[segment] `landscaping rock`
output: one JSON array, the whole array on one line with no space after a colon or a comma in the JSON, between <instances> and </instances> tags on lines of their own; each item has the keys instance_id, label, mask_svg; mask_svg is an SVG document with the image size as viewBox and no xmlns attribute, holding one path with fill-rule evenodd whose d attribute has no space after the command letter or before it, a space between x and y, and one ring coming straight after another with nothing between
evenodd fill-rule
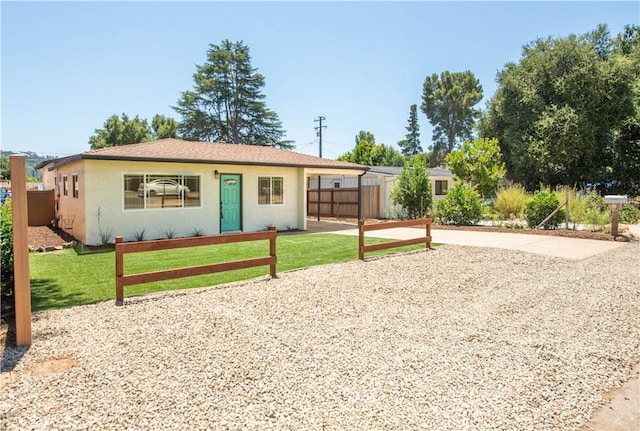
<instances>
[{"instance_id":1,"label":"landscaping rock","mask_svg":"<svg viewBox=\"0 0 640 431\"><path fill-rule=\"evenodd\" d=\"M629 379L640 352L640 328L638 262L640 247L636 241L583 260L568 260L509 250L453 246L362 261L316 267L218 287L127 298L123 307L115 307L114 301L33 314L33 345L28 349L5 348L3 374L0 402L0 429L99 429L103 430L184 429L294 429L459 430L463 429L584 430L594 411L605 402L602 394ZM55 372L42 373L55 363Z\"/></svg>"}]
</instances>

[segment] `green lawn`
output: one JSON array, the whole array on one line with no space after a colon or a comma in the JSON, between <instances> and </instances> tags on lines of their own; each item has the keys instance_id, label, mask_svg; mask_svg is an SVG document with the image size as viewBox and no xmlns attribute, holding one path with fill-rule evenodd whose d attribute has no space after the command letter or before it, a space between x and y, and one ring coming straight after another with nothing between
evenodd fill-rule
<instances>
[{"instance_id":1,"label":"green lawn","mask_svg":"<svg viewBox=\"0 0 640 431\"><path fill-rule=\"evenodd\" d=\"M32 310L60 308L115 299L115 255L113 251L97 253L78 254L75 249L66 249L60 252L30 253ZM268 256L268 241L254 241L252 242L128 254L124 259L125 274L130 274L220 262ZM280 235L277 240L278 272L318 265L355 260L358 256L358 237L332 234L297 234L293 235ZM209 286L268 275L268 266L260 267L137 285L125 287L125 298L156 292ZM425 246L417 245L368 253L366 257L420 249ZM375 238L367 238L365 243L370 244L389 241Z\"/></svg>"}]
</instances>

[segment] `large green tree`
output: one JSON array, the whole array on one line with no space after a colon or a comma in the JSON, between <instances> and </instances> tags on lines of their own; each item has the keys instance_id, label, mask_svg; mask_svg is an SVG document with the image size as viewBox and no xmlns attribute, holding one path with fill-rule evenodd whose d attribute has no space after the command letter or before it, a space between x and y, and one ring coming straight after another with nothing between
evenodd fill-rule
<instances>
[{"instance_id":1,"label":"large green tree","mask_svg":"<svg viewBox=\"0 0 640 431\"><path fill-rule=\"evenodd\" d=\"M497 75L498 88L480 123L480 136L498 138L509 178L533 189L541 183L553 186L560 184L575 185L599 181L622 180L622 171L632 175L628 182L639 184L640 165L630 166L624 166L630 159L627 155L639 154L636 128L638 123L638 93L640 89L639 45L637 41L637 26L631 26L615 39L611 39L605 26L599 26L595 31L582 36L572 35L567 37L539 39L524 46L522 56L518 63L508 63Z\"/></svg>"},{"instance_id":2,"label":"large green tree","mask_svg":"<svg viewBox=\"0 0 640 431\"><path fill-rule=\"evenodd\" d=\"M138 143L148 141L152 139L152 132L146 119L142 119L137 115L131 120L124 112L121 117L115 114L108 118L100 129L95 129L95 133L89 139L89 146L93 149Z\"/></svg>"},{"instance_id":3,"label":"large green tree","mask_svg":"<svg viewBox=\"0 0 640 431\"><path fill-rule=\"evenodd\" d=\"M439 76L435 73L426 78L424 82L421 108L433 126L433 143L430 148L432 156L431 166L439 164L448 153L454 150L459 143L471 138L474 124L481 112L473 107L483 98L482 86L471 71L457 72L444 71Z\"/></svg>"},{"instance_id":4,"label":"large green tree","mask_svg":"<svg viewBox=\"0 0 640 431\"><path fill-rule=\"evenodd\" d=\"M501 154L499 144L496 139L479 139L472 141L466 141L462 144L461 148L448 154L445 159L446 164L458 178L475 186L477 190L483 197L487 197L491 195L505 176L505 166L501 159Z\"/></svg>"},{"instance_id":5,"label":"large green tree","mask_svg":"<svg viewBox=\"0 0 640 431\"><path fill-rule=\"evenodd\" d=\"M179 123L175 119L161 115L157 114L152 118L151 125L153 132L154 138L158 139L169 138L174 138L178 137L178 133Z\"/></svg>"},{"instance_id":6,"label":"large green tree","mask_svg":"<svg viewBox=\"0 0 640 431\"><path fill-rule=\"evenodd\" d=\"M401 153L393 148L382 143L376 145L374 135L366 131L360 131L356 137L356 145L353 150L338 157L337 160L350 162L370 166L404 166L404 158Z\"/></svg>"},{"instance_id":7,"label":"large green tree","mask_svg":"<svg viewBox=\"0 0 640 431\"><path fill-rule=\"evenodd\" d=\"M422 147L420 146L418 117L417 116L417 105L413 103L410 107L410 113L406 129L408 132L404 140L398 142L398 146L400 147L401 151L404 156L412 156L423 152Z\"/></svg>"},{"instance_id":8,"label":"large green tree","mask_svg":"<svg viewBox=\"0 0 640 431\"><path fill-rule=\"evenodd\" d=\"M210 44L205 63L196 67L193 90L183 92L174 109L182 118L179 129L180 134L190 140L219 141L239 144L260 145L271 145L283 148L293 148L292 141L283 141L284 131L277 114L273 111L267 108L262 90L265 84L265 78L252 66L249 48L242 41L234 42L225 39L218 45Z\"/></svg>"}]
</instances>

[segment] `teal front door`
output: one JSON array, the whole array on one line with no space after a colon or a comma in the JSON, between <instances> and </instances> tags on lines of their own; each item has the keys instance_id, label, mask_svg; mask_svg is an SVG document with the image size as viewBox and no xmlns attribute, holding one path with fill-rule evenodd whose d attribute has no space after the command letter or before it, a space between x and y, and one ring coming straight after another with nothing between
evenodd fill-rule
<instances>
[{"instance_id":1,"label":"teal front door","mask_svg":"<svg viewBox=\"0 0 640 431\"><path fill-rule=\"evenodd\" d=\"M221 204L220 213L221 217L220 232L241 230L242 211L241 198L241 175L237 174L221 174L220 178L221 190Z\"/></svg>"}]
</instances>

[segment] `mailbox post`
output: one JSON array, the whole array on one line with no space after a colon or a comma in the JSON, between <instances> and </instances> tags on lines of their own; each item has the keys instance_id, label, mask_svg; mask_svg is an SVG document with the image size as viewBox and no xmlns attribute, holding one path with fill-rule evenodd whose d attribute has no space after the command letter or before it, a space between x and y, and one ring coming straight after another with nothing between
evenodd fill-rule
<instances>
[{"instance_id":1,"label":"mailbox post","mask_svg":"<svg viewBox=\"0 0 640 431\"><path fill-rule=\"evenodd\" d=\"M618 232L619 212L620 207L627 202L627 195L605 195L604 200L606 204L610 205L612 214L612 218L611 233L614 237L618 236Z\"/></svg>"}]
</instances>

